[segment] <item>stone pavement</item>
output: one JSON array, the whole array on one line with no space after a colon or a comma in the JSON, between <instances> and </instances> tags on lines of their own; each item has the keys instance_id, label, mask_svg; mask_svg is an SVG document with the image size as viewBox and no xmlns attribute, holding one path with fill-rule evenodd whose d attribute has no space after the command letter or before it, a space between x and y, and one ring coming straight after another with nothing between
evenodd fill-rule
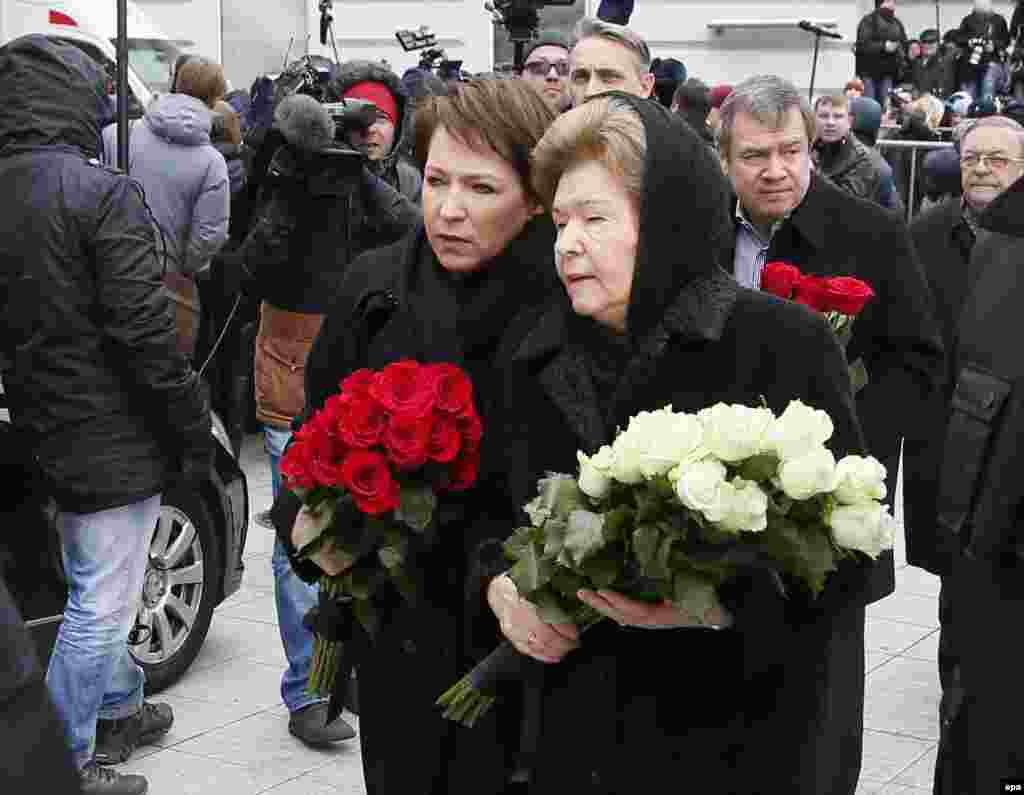
<instances>
[{"instance_id":1,"label":"stone pavement","mask_svg":"<svg viewBox=\"0 0 1024 795\"><path fill-rule=\"evenodd\" d=\"M202 653L180 682L157 698L173 705L177 723L159 745L140 749L122 771L145 774L150 782L150 795L366 795L357 740L323 752L308 749L287 732L287 711L281 701L278 687L285 660L277 629L270 562L273 538L270 532L252 523L245 552L246 574L241 591L217 610ZM901 538L896 545L897 593L868 609L864 757L859 795L923 795L930 792L938 734L937 615L938 578L906 565ZM249 476L252 515L269 506L271 490L269 471L259 436L250 436L244 445L243 466ZM345 715L358 728L358 717Z\"/></svg>"}]
</instances>

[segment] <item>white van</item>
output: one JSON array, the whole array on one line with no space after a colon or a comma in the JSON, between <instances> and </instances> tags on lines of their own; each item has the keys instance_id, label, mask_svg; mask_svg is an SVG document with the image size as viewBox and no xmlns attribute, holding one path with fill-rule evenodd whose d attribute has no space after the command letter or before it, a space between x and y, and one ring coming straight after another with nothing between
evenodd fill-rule
<instances>
[{"instance_id":1,"label":"white van","mask_svg":"<svg viewBox=\"0 0 1024 795\"><path fill-rule=\"evenodd\" d=\"M106 68L112 76L116 74L116 37L117 33L116 4L113 0L0 0L0 45L24 35L38 33L60 42L77 46ZM156 95L167 92L174 62L182 51L151 23L133 2L129 1L127 27L129 59L128 80L132 96L129 101L129 115L138 118Z\"/></svg>"}]
</instances>

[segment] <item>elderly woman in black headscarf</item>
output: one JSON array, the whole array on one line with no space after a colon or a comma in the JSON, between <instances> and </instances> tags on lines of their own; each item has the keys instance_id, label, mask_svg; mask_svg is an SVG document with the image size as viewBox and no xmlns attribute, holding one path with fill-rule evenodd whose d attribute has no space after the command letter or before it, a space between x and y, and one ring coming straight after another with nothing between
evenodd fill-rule
<instances>
[{"instance_id":1,"label":"elderly woman in black headscarf","mask_svg":"<svg viewBox=\"0 0 1024 795\"><path fill-rule=\"evenodd\" d=\"M535 495L536 479L546 471L575 472L577 449L592 454L636 413L671 405L677 411L695 412L719 402L759 405L762 399L778 414L793 398L827 411L836 426L832 444L838 456L862 447L844 356L823 320L802 306L740 287L715 259L719 236L732 234L727 185L707 148L686 124L655 103L616 92L596 97L557 120L534 151L534 185L551 210L558 233L555 262L564 287L546 304L516 318L524 338L505 365L503 448L511 495L524 504ZM863 679L863 611L850 607L868 569L844 562L817 601L794 592L784 601L757 570L719 589L719 605L698 617L667 604L647 605L613 593L579 592L582 599L609 617L580 638L571 626L544 624L506 575L491 580L487 596L506 637L523 653L545 662L541 715L531 794L650 792L852 794L860 764L861 705L855 696Z\"/></svg>"}]
</instances>

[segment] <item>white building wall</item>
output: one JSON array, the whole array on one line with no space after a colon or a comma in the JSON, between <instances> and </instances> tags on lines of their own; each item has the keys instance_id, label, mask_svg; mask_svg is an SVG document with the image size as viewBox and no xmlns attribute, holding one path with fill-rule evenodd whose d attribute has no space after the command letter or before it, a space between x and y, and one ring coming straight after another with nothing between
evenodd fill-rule
<instances>
[{"instance_id":1,"label":"white building wall","mask_svg":"<svg viewBox=\"0 0 1024 795\"><path fill-rule=\"evenodd\" d=\"M814 37L796 28L795 22L802 19L837 22L842 41L822 39L815 85L817 94L840 89L854 73L853 47L857 26L862 16L875 8L872 0L794 0L788 3L774 0L638 0L629 25L647 39L655 56L679 58L686 66L689 74L711 84L726 83L735 84L752 75L772 73L786 77L805 90L810 84ZM909 37L916 38L922 30L936 27L936 4L930 0L897 0L896 14L905 25ZM708 28L709 21L792 20L794 28L786 30L728 30L720 34ZM941 31L956 27L971 8L971 2L943 2L940 7ZM996 0L992 6L1010 22L1014 5L1005 0ZM588 0L588 13L594 14L599 4L598 0Z\"/></svg>"}]
</instances>

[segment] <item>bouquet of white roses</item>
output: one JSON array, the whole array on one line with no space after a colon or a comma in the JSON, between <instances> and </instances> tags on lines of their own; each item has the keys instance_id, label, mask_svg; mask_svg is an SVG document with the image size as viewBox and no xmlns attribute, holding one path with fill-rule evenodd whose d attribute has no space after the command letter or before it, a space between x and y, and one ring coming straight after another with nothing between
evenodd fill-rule
<instances>
[{"instance_id":1,"label":"bouquet of white roses","mask_svg":"<svg viewBox=\"0 0 1024 795\"><path fill-rule=\"evenodd\" d=\"M573 623L583 631L604 617L575 596L581 589L610 589L644 601L668 601L699 618L718 601L714 589L752 567L770 570L783 596L788 593L784 583L801 584L816 597L840 559L856 555L874 558L893 544L896 525L886 505L885 469L875 458L850 455L837 462L827 445L834 431L829 414L794 400L779 417L767 408L719 404L695 414L674 412L671 407L636 415L610 445L589 456L579 453L579 477L553 473L539 481L539 496L525 507L531 526L519 528L505 544L505 553L514 563L509 573L521 596L535 605L544 622ZM499 681L522 676L531 661L506 642L438 699L447 717L471 726L494 702Z\"/></svg>"}]
</instances>

